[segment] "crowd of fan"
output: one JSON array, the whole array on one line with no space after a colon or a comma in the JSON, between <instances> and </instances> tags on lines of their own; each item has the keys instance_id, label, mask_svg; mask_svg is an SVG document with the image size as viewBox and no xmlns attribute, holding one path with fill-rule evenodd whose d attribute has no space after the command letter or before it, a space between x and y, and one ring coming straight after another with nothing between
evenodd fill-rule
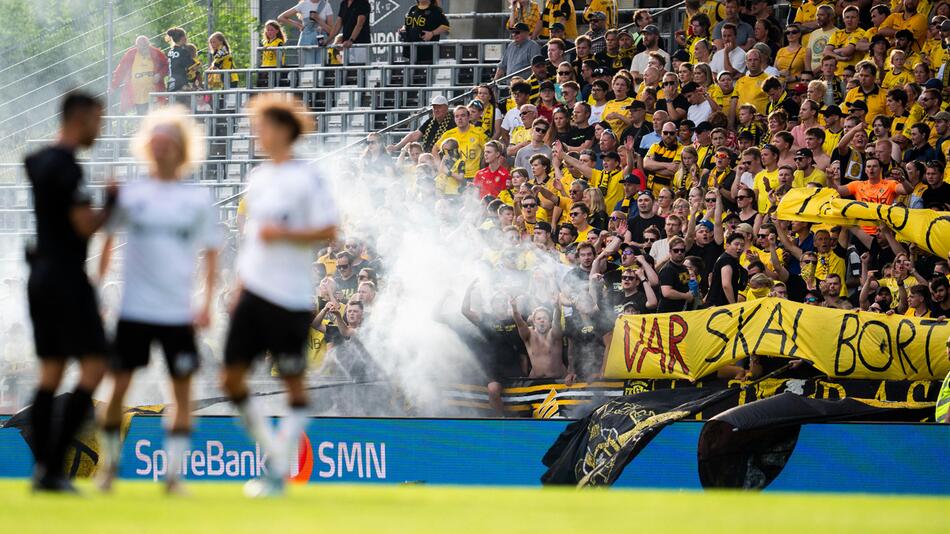
<instances>
[{"instance_id":1,"label":"crowd of fan","mask_svg":"<svg viewBox=\"0 0 950 534\"><path fill-rule=\"evenodd\" d=\"M897 239L888 227L842 227L779 220L776 203L793 187L830 187L849 198L916 209L949 210L950 194L945 164L950 143L950 113L945 111L950 5L905 0L861 10L868 2L804 3L790 15L791 24L778 24L768 2L687 1L687 26L674 34L675 47L666 46L648 11L636 12L633 29L614 29L616 11L587 10L588 33L578 34L569 1L548 3L542 11L530 2L515 2L510 22L511 40L498 67L497 79L530 67L530 75L511 77L506 94L487 84L473 89L472 100L451 110L443 97L432 98L432 117L400 141L384 147L379 136L370 136L364 164L406 179L414 193L450 213L467 196L480 197L484 211L483 232L496 235L492 268L531 277L533 268L548 258L564 266L548 299L493 287L493 299L484 306L473 305L470 288L462 310L496 349L499 376L589 379L598 377L614 321L619 314L681 311L773 296L820 306L944 318L950 309L947 261ZM757 371L753 362L723 371L726 376L745 377Z\"/></svg>"},{"instance_id":2,"label":"crowd of fan","mask_svg":"<svg viewBox=\"0 0 950 534\"><path fill-rule=\"evenodd\" d=\"M792 187L829 187L848 198L916 209L950 210L950 176L945 167L950 141L950 53L950 3L904 0L872 5L868 0L808 1L792 9L787 23L779 23L769 2L687 0L685 25L666 42L646 9L635 13L632 24L621 30L614 0L593 0L581 14L569 0L549 0L542 8L530 0L513 0L507 25L512 37L495 72L500 83L474 87L469 103L452 108L444 96L433 97L431 117L399 141L387 145L382 135L370 135L360 161L364 171L406 181L406 195L431 206L439 224L456 224L473 197L481 210L473 228L491 249L483 261L495 273L485 293L475 283L466 291L461 312L479 330L494 405L498 408L501 379L524 376L571 381L597 379L618 315L692 310L773 296L820 306L940 318L950 311L949 263L897 238L888 227L844 227L779 220L775 206ZM353 339L386 274L372 242L347 239L322 252L317 269L322 282L315 325L321 346L338 347ZM754 360L719 372L721 376L743 378L763 372Z\"/></svg>"}]
</instances>

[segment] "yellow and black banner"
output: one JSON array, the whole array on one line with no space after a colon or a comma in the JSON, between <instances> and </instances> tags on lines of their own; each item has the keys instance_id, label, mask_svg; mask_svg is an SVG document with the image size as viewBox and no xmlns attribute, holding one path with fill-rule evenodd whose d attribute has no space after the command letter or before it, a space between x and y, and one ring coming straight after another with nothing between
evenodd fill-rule
<instances>
[{"instance_id":1,"label":"yellow and black banner","mask_svg":"<svg viewBox=\"0 0 950 534\"><path fill-rule=\"evenodd\" d=\"M616 322L604 374L607 379L656 378L699 379L751 355L805 359L828 377L881 380L933 380L943 378L950 369L945 343L950 335L950 323L940 320L825 308L776 298L766 298L753 301L689 312L621 316Z\"/></svg>"},{"instance_id":2,"label":"yellow and black banner","mask_svg":"<svg viewBox=\"0 0 950 534\"><path fill-rule=\"evenodd\" d=\"M911 209L901 206L890 206L841 198L835 190L828 188L795 188L785 194L778 205L777 215L779 219L787 221L801 221L834 225L853 226L868 226L884 224L894 231L898 240L910 243L941 258L946 258L950 252L950 212L941 212L923 209Z\"/></svg>"}]
</instances>

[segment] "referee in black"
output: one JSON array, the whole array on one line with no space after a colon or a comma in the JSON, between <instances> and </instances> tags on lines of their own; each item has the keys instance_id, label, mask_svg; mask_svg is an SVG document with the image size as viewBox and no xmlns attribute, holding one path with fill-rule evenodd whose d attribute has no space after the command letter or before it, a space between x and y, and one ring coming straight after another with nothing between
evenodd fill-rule
<instances>
[{"instance_id":1,"label":"referee in black","mask_svg":"<svg viewBox=\"0 0 950 534\"><path fill-rule=\"evenodd\" d=\"M26 250L29 265L28 298L37 354L40 361L40 378L32 409L32 447L36 462L33 480L34 491L76 492L64 470L64 456L76 433L92 409L92 395L106 369L106 341L94 290L86 274L85 267L89 239L106 222L117 199L117 187L109 185L105 207L100 210L92 210L90 197L83 182L82 170L76 160L75 150L92 146L99 132L103 107L96 98L80 93L72 93L66 96L61 108L62 122L57 142L30 155L25 160L25 168L32 187L37 231L35 246ZM53 427L54 396L70 357L78 358L81 378Z\"/></svg>"}]
</instances>

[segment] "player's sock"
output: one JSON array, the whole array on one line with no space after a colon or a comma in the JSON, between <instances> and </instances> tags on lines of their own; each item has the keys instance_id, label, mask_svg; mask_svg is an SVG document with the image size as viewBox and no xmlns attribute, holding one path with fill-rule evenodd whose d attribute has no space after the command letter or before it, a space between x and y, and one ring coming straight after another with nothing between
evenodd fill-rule
<instances>
[{"instance_id":1,"label":"player's sock","mask_svg":"<svg viewBox=\"0 0 950 534\"><path fill-rule=\"evenodd\" d=\"M181 476L184 455L190 444L190 432L187 430L171 430L166 434L164 446L167 456L167 466L166 481L177 481Z\"/></svg>"},{"instance_id":2,"label":"player's sock","mask_svg":"<svg viewBox=\"0 0 950 534\"><path fill-rule=\"evenodd\" d=\"M268 422L259 410L254 402L246 395L240 398L233 398L232 401L237 408L243 424L250 434L261 446L265 454L270 454L274 449L273 436Z\"/></svg>"},{"instance_id":3,"label":"player's sock","mask_svg":"<svg viewBox=\"0 0 950 534\"><path fill-rule=\"evenodd\" d=\"M34 456L37 464L42 470L46 469L51 447L50 438L55 391L41 389L37 389L31 410L32 436L32 441Z\"/></svg>"},{"instance_id":4,"label":"player's sock","mask_svg":"<svg viewBox=\"0 0 950 534\"><path fill-rule=\"evenodd\" d=\"M279 454L275 467L279 470L277 474L281 478L286 478L290 467L289 462L296 459L294 454L301 434L306 427L308 410L305 403L300 405L292 405L289 415L283 418L280 424L277 441L275 446Z\"/></svg>"},{"instance_id":5,"label":"player's sock","mask_svg":"<svg viewBox=\"0 0 950 534\"><path fill-rule=\"evenodd\" d=\"M53 444L48 463L48 471L54 475L62 475L66 453L76 434L86 420L93 407L92 402L92 393L78 386L73 392L65 407L60 432Z\"/></svg>"},{"instance_id":6,"label":"player's sock","mask_svg":"<svg viewBox=\"0 0 950 534\"><path fill-rule=\"evenodd\" d=\"M121 451L121 433L120 426L116 425L105 425L102 430L100 437L103 452L102 457L102 467L106 469L117 470L119 463Z\"/></svg>"}]
</instances>

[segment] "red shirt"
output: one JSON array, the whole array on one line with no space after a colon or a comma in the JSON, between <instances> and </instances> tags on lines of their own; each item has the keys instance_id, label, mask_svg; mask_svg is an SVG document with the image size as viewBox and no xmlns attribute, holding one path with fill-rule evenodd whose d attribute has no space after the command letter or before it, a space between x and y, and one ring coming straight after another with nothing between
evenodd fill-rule
<instances>
[{"instance_id":1,"label":"red shirt","mask_svg":"<svg viewBox=\"0 0 950 534\"><path fill-rule=\"evenodd\" d=\"M510 177L508 169L501 165L497 171L492 171L490 167L483 168L476 172L473 182L473 185L479 188L480 196L490 195L497 198L502 190L506 188Z\"/></svg>"}]
</instances>

